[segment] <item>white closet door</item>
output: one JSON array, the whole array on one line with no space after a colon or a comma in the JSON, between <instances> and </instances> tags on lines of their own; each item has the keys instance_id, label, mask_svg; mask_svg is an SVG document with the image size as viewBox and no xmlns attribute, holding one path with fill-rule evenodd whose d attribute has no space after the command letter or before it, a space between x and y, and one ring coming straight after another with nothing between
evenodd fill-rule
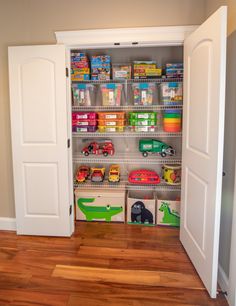
<instances>
[{"instance_id":1,"label":"white closet door","mask_svg":"<svg viewBox=\"0 0 236 306\"><path fill-rule=\"evenodd\" d=\"M217 284L218 256L222 178L223 144L225 89L226 43L226 34L227 12L226 7L222 7L186 39L184 46L184 65L185 69L184 84L183 147L182 190L181 200L182 198L180 239L209 293L212 298L216 297Z\"/></svg>"},{"instance_id":2,"label":"white closet door","mask_svg":"<svg viewBox=\"0 0 236 306\"><path fill-rule=\"evenodd\" d=\"M61 45L49 45L47 46L35 46L9 47L9 54L10 93L11 123L15 201L17 229L17 234L38 235L67 236L71 235L69 209L69 184L67 134L66 80L65 71L65 47Z\"/></svg>"}]
</instances>

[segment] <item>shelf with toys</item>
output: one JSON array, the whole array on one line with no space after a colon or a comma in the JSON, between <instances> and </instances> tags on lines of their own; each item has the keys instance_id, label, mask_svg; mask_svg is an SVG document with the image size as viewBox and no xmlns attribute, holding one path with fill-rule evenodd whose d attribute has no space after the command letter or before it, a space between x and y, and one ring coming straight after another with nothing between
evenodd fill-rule
<instances>
[{"instance_id":1,"label":"shelf with toys","mask_svg":"<svg viewBox=\"0 0 236 306\"><path fill-rule=\"evenodd\" d=\"M104 200L109 195L103 194L98 196L99 192L111 193L109 197L113 198L117 192L123 192L123 195L130 191L140 191L145 199L147 192L157 192L164 195L164 198L172 199L180 196L181 184L180 178L182 157L182 150L181 146L182 130L183 80L183 70L182 63L175 64L165 63L165 69L158 68L155 61L135 61L131 64L119 65L111 64L111 57L107 55L94 56L89 50L90 63L84 52L75 52L72 56L72 72L71 77L72 99L72 136L74 179L75 198L86 197L91 194L97 204L105 196ZM179 58L182 58L182 52L178 48ZM116 56L120 58L120 49ZM162 56L166 56L164 49ZM117 50L111 50L112 54ZM126 51L122 55L126 57Z\"/></svg>"}]
</instances>

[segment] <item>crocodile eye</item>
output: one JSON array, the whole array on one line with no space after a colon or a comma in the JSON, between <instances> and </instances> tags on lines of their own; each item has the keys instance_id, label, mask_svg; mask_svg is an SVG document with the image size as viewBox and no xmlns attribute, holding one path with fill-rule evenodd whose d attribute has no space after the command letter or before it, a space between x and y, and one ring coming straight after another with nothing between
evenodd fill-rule
<instances>
[{"instance_id":1,"label":"crocodile eye","mask_svg":"<svg viewBox=\"0 0 236 306\"><path fill-rule=\"evenodd\" d=\"M110 205L107 205L107 210L110 210Z\"/></svg>"}]
</instances>

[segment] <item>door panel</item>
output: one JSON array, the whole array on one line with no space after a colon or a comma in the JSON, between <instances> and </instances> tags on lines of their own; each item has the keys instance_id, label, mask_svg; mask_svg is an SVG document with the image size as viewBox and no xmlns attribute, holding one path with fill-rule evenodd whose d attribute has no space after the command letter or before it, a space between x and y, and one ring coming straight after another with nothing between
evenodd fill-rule
<instances>
[{"instance_id":1,"label":"door panel","mask_svg":"<svg viewBox=\"0 0 236 306\"><path fill-rule=\"evenodd\" d=\"M12 142L15 200L17 228L17 234L38 235L68 236L72 233L69 212L70 201L69 196L71 192L69 184L69 170L67 140L68 136L66 93L65 60L65 47L58 45L53 46L35 46L9 47L9 63L10 87Z\"/></svg>"},{"instance_id":2,"label":"door panel","mask_svg":"<svg viewBox=\"0 0 236 306\"><path fill-rule=\"evenodd\" d=\"M225 88L226 44L226 19L227 12L226 7L222 7L214 14L193 33L186 40L184 46L184 64L185 68L184 83L183 141L182 194L180 239L209 293L212 297L216 297L217 283L218 257L221 195L223 150L224 110Z\"/></svg>"}]
</instances>

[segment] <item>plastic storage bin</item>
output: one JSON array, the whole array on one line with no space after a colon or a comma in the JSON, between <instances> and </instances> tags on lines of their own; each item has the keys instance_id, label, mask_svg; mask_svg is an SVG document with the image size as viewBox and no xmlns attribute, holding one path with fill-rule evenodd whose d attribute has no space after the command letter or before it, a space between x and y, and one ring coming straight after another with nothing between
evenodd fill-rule
<instances>
[{"instance_id":1,"label":"plastic storage bin","mask_svg":"<svg viewBox=\"0 0 236 306\"><path fill-rule=\"evenodd\" d=\"M96 132L97 128L97 126L73 126L72 129L73 132Z\"/></svg>"},{"instance_id":2,"label":"plastic storage bin","mask_svg":"<svg viewBox=\"0 0 236 306\"><path fill-rule=\"evenodd\" d=\"M97 113L95 112L73 112L72 115L72 120L85 119L96 119L97 117Z\"/></svg>"},{"instance_id":3,"label":"plastic storage bin","mask_svg":"<svg viewBox=\"0 0 236 306\"><path fill-rule=\"evenodd\" d=\"M133 126L156 126L157 122L157 119L130 119L129 122L130 125Z\"/></svg>"},{"instance_id":4,"label":"plastic storage bin","mask_svg":"<svg viewBox=\"0 0 236 306\"><path fill-rule=\"evenodd\" d=\"M156 126L130 126L131 131L134 132L155 132L156 128Z\"/></svg>"},{"instance_id":5,"label":"plastic storage bin","mask_svg":"<svg viewBox=\"0 0 236 306\"><path fill-rule=\"evenodd\" d=\"M95 119L75 119L77 120L72 120L72 126L87 126L91 125L92 126L96 126L97 124L97 120Z\"/></svg>"},{"instance_id":6,"label":"plastic storage bin","mask_svg":"<svg viewBox=\"0 0 236 306\"><path fill-rule=\"evenodd\" d=\"M74 106L91 106L92 104L92 100L95 98L93 97L94 91L94 86L91 84L72 84L72 102Z\"/></svg>"},{"instance_id":7,"label":"plastic storage bin","mask_svg":"<svg viewBox=\"0 0 236 306\"><path fill-rule=\"evenodd\" d=\"M132 119L156 119L157 117L157 112L129 112L129 118Z\"/></svg>"},{"instance_id":8,"label":"plastic storage bin","mask_svg":"<svg viewBox=\"0 0 236 306\"><path fill-rule=\"evenodd\" d=\"M121 111L119 112L98 112L97 115L98 113L98 117L99 121L101 119L125 119L125 112Z\"/></svg>"},{"instance_id":9,"label":"plastic storage bin","mask_svg":"<svg viewBox=\"0 0 236 306\"><path fill-rule=\"evenodd\" d=\"M183 103L183 86L182 82L166 82L168 83L164 83L160 84L160 102L166 105L179 105Z\"/></svg>"},{"instance_id":10,"label":"plastic storage bin","mask_svg":"<svg viewBox=\"0 0 236 306\"><path fill-rule=\"evenodd\" d=\"M131 79L131 64L113 64L112 67L112 74L113 80Z\"/></svg>"},{"instance_id":11,"label":"plastic storage bin","mask_svg":"<svg viewBox=\"0 0 236 306\"><path fill-rule=\"evenodd\" d=\"M123 84L110 83L108 84L101 84L100 87L102 95L102 105L105 106L120 106L121 104L122 85Z\"/></svg>"},{"instance_id":12,"label":"plastic storage bin","mask_svg":"<svg viewBox=\"0 0 236 306\"><path fill-rule=\"evenodd\" d=\"M98 125L101 126L125 126L125 120L123 119L100 119L102 120L98 120Z\"/></svg>"},{"instance_id":13,"label":"plastic storage bin","mask_svg":"<svg viewBox=\"0 0 236 306\"><path fill-rule=\"evenodd\" d=\"M98 128L99 132L103 133L110 132L123 132L125 128L125 126L98 126Z\"/></svg>"},{"instance_id":14,"label":"plastic storage bin","mask_svg":"<svg viewBox=\"0 0 236 306\"><path fill-rule=\"evenodd\" d=\"M182 115L180 110L166 110L163 115L163 130L170 133L179 132L181 131L182 121Z\"/></svg>"},{"instance_id":15,"label":"plastic storage bin","mask_svg":"<svg viewBox=\"0 0 236 306\"><path fill-rule=\"evenodd\" d=\"M156 89L155 83L133 83L132 85L133 97L134 105L138 105L149 106L153 104L154 99L155 87Z\"/></svg>"}]
</instances>

